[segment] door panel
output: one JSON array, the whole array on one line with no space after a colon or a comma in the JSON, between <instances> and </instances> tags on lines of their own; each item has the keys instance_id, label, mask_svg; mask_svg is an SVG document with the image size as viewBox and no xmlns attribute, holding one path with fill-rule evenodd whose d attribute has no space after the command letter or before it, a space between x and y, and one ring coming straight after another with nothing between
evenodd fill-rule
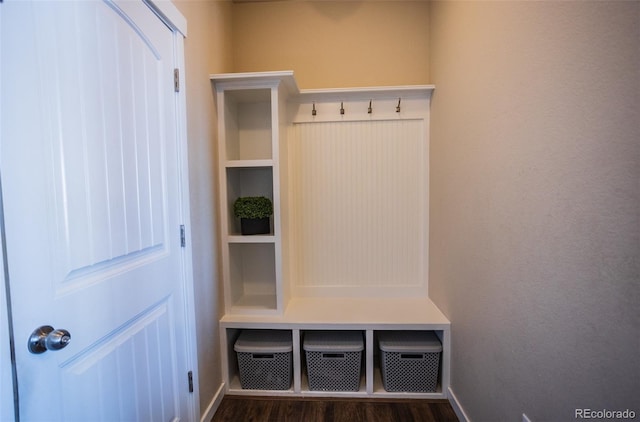
<instances>
[{"instance_id":1,"label":"door panel","mask_svg":"<svg viewBox=\"0 0 640 422\"><path fill-rule=\"evenodd\" d=\"M2 6L2 140L1 159L8 261L12 296L21 413L23 420L187 420L187 397L183 259L178 226L182 224L176 127L177 111L173 89L174 35L142 1L106 2L95 1L51 2L6 1ZM26 342L31 331L42 324L69 330L72 340L66 348L34 356L27 351Z\"/></svg>"},{"instance_id":2,"label":"door panel","mask_svg":"<svg viewBox=\"0 0 640 422\"><path fill-rule=\"evenodd\" d=\"M171 373L167 373L163 369L172 364L164 352L166 339L164 333L170 332L172 315L169 311L168 303L164 302L140 316L124 329L110 335L101 341L98 347L89 350L62 365L62 383L71 387L63 390L63 402L77 402L81 405L73 408L66 416L72 420L81 420L94 413L98 408L104 420L169 421L175 412L174 389L175 384ZM92 385L91 389L86 389L85 385ZM137 397L134 402L130 397Z\"/></svg>"}]
</instances>

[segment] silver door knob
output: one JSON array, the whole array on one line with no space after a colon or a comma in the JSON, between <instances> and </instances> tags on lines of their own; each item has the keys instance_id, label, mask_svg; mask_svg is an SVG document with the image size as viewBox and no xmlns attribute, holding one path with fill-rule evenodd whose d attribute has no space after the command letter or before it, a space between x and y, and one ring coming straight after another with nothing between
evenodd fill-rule
<instances>
[{"instance_id":1,"label":"silver door knob","mask_svg":"<svg viewBox=\"0 0 640 422\"><path fill-rule=\"evenodd\" d=\"M55 330L52 326L45 325L38 328L30 335L28 342L28 348L31 353L36 354L40 354L45 352L48 350L59 350L67 346L70 341L71 337L70 333L66 330L62 329Z\"/></svg>"}]
</instances>

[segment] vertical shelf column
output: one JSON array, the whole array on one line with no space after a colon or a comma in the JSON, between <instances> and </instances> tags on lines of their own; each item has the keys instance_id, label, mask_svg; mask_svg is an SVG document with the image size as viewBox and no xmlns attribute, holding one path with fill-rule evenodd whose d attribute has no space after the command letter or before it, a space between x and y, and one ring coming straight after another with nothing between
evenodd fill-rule
<instances>
[{"instance_id":1,"label":"vertical shelf column","mask_svg":"<svg viewBox=\"0 0 640 422\"><path fill-rule=\"evenodd\" d=\"M375 364L374 357L374 331L371 329L367 329L365 333L365 355L366 393L369 395L373 393L374 389L374 368Z\"/></svg>"},{"instance_id":2,"label":"vertical shelf column","mask_svg":"<svg viewBox=\"0 0 640 422\"><path fill-rule=\"evenodd\" d=\"M302 351L301 336L301 330L296 328L292 330L293 340L293 389L294 393L300 393L302 390L302 362L304 358Z\"/></svg>"},{"instance_id":3,"label":"vertical shelf column","mask_svg":"<svg viewBox=\"0 0 640 422\"><path fill-rule=\"evenodd\" d=\"M286 248L286 221L283 225L282 214L287 209L282 203L281 177L286 176L286 97L292 89L297 91L292 72L261 72L249 74L232 74L210 75L215 87L218 113L219 190L222 269L225 297L225 313L230 314L282 314L289 298L287 284L287 265L282 250ZM270 219L270 230L268 234L247 236L241 234L239 219L233 214L233 204L239 197L262 196L269 198L273 203L274 212Z\"/></svg>"}]
</instances>

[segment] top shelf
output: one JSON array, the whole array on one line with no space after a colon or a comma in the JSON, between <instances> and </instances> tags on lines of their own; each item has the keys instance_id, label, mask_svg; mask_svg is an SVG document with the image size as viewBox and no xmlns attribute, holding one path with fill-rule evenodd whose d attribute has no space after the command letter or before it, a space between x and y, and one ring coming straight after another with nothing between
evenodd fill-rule
<instances>
[{"instance_id":1,"label":"top shelf","mask_svg":"<svg viewBox=\"0 0 640 422\"><path fill-rule=\"evenodd\" d=\"M299 97L301 101L341 99L362 98L371 99L395 97L421 97L430 95L436 86L430 84L422 85L412 85L388 86L336 88L324 89L298 89L293 70L283 71L211 74L210 78L217 87L224 89L250 89L254 87L275 86L283 84L289 93Z\"/></svg>"},{"instance_id":2,"label":"top shelf","mask_svg":"<svg viewBox=\"0 0 640 422\"><path fill-rule=\"evenodd\" d=\"M287 71L259 72L231 73L217 74L211 74L210 78L218 90L251 89L255 87L277 87L282 83L289 93L298 94L300 91L295 80L292 69Z\"/></svg>"},{"instance_id":3,"label":"top shelf","mask_svg":"<svg viewBox=\"0 0 640 422\"><path fill-rule=\"evenodd\" d=\"M369 87L344 88L324 89L302 89L299 96L301 102L306 102L315 100L318 101L364 99L375 99L399 97L412 98L429 96L436 87L433 85L410 85L406 86L391 86Z\"/></svg>"}]
</instances>

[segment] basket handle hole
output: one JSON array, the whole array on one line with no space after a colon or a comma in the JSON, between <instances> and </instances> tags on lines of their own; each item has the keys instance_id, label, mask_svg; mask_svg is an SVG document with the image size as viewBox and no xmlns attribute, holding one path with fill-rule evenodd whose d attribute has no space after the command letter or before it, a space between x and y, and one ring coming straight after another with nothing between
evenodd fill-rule
<instances>
[{"instance_id":1,"label":"basket handle hole","mask_svg":"<svg viewBox=\"0 0 640 422\"><path fill-rule=\"evenodd\" d=\"M323 353L322 356L323 358L332 359L343 359L345 358L345 354L343 353Z\"/></svg>"},{"instance_id":2,"label":"basket handle hole","mask_svg":"<svg viewBox=\"0 0 640 422\"><path fill-rule=\"evenodd\" d=\"M274 359L274 355L272 354L253 354L253 358L256 359Z\"/></svg>"},{"instance_id":3,"label":"basket handle hole","mask_svg":"<svg viewBox=\"0 0 640 422\"><path fill-rule=\"evenodd\" d=\"M424 355L420 354L402 354L400 355L401 359L422 359Z\"/></svg>"}]
</instances>

